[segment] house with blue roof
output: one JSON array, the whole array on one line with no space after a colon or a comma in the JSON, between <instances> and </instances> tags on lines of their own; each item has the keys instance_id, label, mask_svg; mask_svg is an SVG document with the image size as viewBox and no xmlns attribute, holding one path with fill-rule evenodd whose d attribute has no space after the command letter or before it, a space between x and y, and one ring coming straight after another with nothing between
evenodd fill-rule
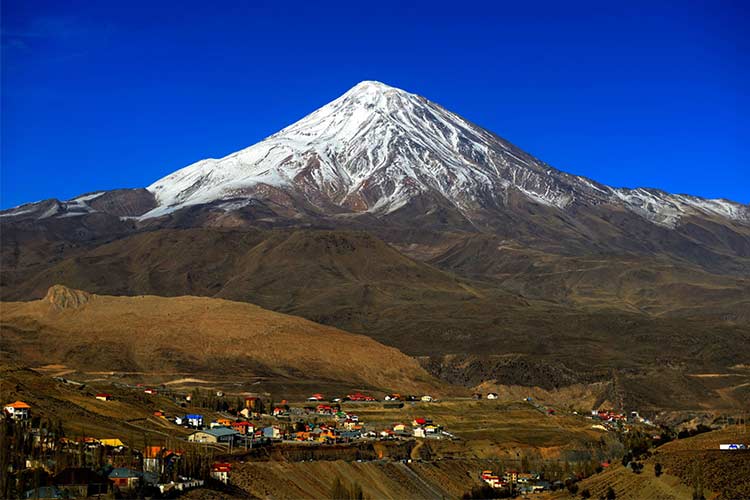
<instances>
[{"instance_id":1,"label":"house with blue roof","mask_svg":"<svg viewBox=\"0 0 750 500\"><path fill-rule=\"evenodd\" d=\"M142 472L134 469L119 467L121 468L115 468L107 475L117 488L122 489L134 489L138 487L141 480L146 484L156 484L158 481L158 474L147 472Z\"/></svg>"},{"instance_id":2,"label":"house with blue roof","mask_svg":"<svg viewBox=\"0 0 750 500\"><path fill-rule=\"evenodd\" d=\"M61 499L66 498L61 490L54 486L44 486L38 488L29 490L24 493L24 499Z\"/></svg>"},{"instance_id":3,"label":"house with blue roof","mask_svg":"<svg viewBox=\"0 0 750 500\"><path fill-rule=\"evenodd\" d=\"M203 415L197 414L186 414L184 421L188 426L196 428L202 428L204 425L204 419Z\"/></svg>"},{"instance_id":4,"label":"house with blue roof","mask_svg":"<svg viewBox=\"0 0 750 500\"><path fill-rule=\"evenodd\" d=\"M193 433L188 436L188 441L202 443L224 443L228 444L233 442L236 438L240 436L240 433L233 429L224 427L216 427L216 428L200 430Z\"/></svg>"}]
</instances>

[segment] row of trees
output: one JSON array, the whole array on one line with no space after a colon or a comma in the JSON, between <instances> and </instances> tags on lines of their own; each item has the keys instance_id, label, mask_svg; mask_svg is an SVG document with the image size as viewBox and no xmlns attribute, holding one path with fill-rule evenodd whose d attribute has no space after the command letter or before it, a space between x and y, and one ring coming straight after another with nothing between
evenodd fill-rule
<instances>
[{"instance_id":1,"label":"row of trees","mask_svg":"<svg viewBox=\"0 0 750 500\"><path fill-rule=\"evenodd\" d=\"M364 496L362 488L357 482L347 486L337 476L331 488L330 498L333 500L363 500Z\"/></svg>"},{"instance_id":2,"label":"row of trees","mask_svg":"<svg viewBox=\"0 0 750 500\"><path fill-rule=\"evenodd\" d=\"M56 472L62 467L66 460L60 440L64 435L61 421L35 418L31 421L22 421L3 416L0 420L0 471L0 498L12 498L21 495L26 489L45 484L48 474L42 472L34 473L30 472L22 473L27 467L27 461L31 464L53 464Z\"/></svg>"}]
</instances>

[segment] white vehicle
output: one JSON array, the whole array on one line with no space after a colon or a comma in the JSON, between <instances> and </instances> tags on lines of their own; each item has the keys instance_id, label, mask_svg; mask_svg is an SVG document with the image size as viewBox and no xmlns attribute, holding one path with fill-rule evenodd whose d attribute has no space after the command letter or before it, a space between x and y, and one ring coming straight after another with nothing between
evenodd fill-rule
<instances>
[{"instance_id":1,"label":"white vehicle","mask_svg":"<svg viewBox=\"0 0 750 500\"><path fill-rule=\"evenodd\" d=\"M720 444L720 449L723 450L742 450L747 449L746 445L744 444L739 444L733 443L731 444Z\"/></svg>"}]
</instances>

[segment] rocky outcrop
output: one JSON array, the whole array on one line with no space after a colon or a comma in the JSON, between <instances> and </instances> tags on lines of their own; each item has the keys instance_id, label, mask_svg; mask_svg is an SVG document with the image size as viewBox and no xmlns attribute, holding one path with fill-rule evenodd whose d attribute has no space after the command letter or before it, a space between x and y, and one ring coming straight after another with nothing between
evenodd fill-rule
<instances>
[{"instance_id":1,"label":"rocky outcrop","mask_svg":"<svg viewBox=\"0 0 750 500\"><path fill-rule=\"evenodd\" d=\"M85 305L90 301L92 294L84 291L72 289L60 284L50 287L44 299L44 301L49 303L53 308L58 310L67 309L77 309Z\"/></svg>"}]
</instances>

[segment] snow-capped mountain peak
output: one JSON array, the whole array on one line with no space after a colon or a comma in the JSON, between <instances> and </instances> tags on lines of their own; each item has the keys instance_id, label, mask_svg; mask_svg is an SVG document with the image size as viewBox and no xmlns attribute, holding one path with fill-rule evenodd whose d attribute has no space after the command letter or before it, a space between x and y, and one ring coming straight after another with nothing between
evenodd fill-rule
<instances>
[{"instance_id":1,"label":"snow-capped mountain peak","mask_svg":"<svg viewBox=\"0 0 750 500\"><path fill-rule=\"evenodd\" d=\"M257 144L218 160L204 160L173 173L148 187L155 194L160 206L146 216L158 216L184 206L240 197L251 197L269 187L300 192L316 205L323 201L352 210L388 213L401 207L417 194L434 191L460 207L478 204L478 195L503 196L502 189L515 181L544 202L563 206L570 200L561 192L554 192L547 185L541 191L541 176L529 175L528 168L548 170L533 164L532 158L504 141L424 98L378 82L366 81L358 84L340 97Z\"/></svg>"},{"instance_id":2,"label":"snow-capped mountain peak","mask_svg":"<svg viewBox=\"0 0 750 500\"><path fill-rule=\"evenodd\" d=\"M255 145L219 159L202 160L162 178L147 188L155 195L158 206L142 217L149 218L163 215L186 206L234 200L227 207L237 207L237 200L274 199L281 203L299 199L324 211L369 212L379 216L392 213L422 194L441 197L467 216L475 211L507 204L511 192L519 192L535 202L565 210L572 203L621 205L656 224L674 227L685 214L697 211L739 220L750 220L750 210L745 206L729 202L671 195L653 190L615 189L553 169L504 140L422 97L375 81L362 81L338 98Z\"/></svg>"}]
</instances>

